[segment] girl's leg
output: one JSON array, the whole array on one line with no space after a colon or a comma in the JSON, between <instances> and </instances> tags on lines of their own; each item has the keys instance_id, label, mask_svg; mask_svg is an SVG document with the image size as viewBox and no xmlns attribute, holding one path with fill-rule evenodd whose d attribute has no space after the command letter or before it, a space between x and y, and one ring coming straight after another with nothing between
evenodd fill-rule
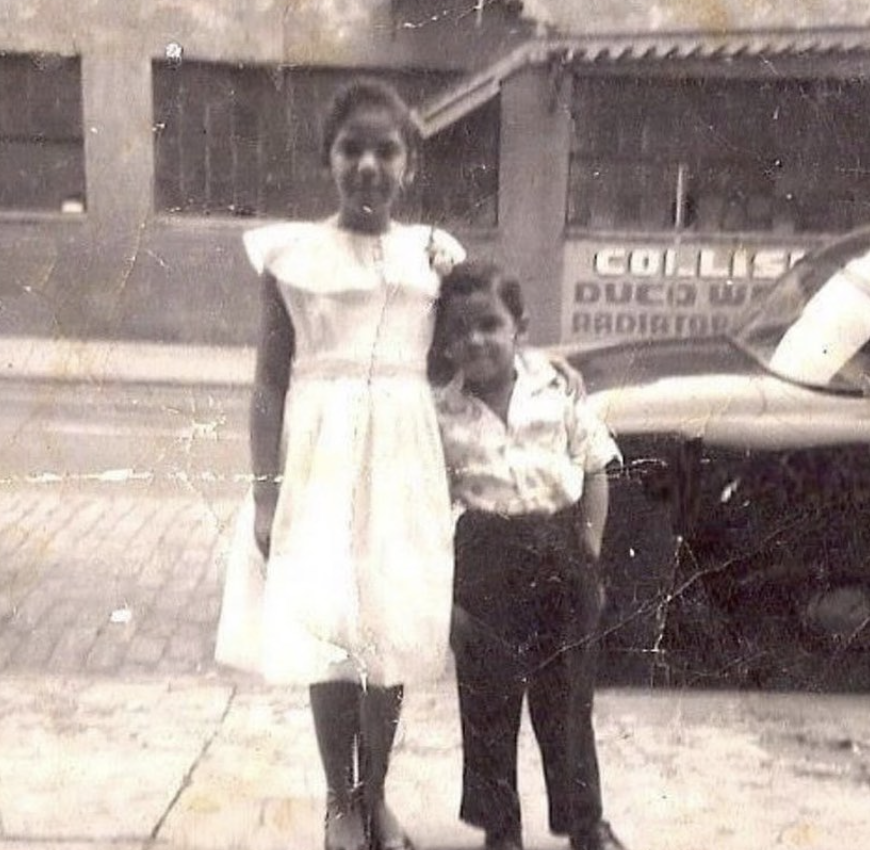
<instances>
[{"instance_id":1,"label":"girl's leg","mask_svg":"<svg viewBox=\"0 0 870 850\"><path fill-rule=\"evenodd\" d=\"M367 684L362 696L362 730L361 773L366 808L373 850L409 850L413 845L399 822L387 806L385 798L385 785L389 762L401 711L403 696L403 686L383 687Z\"/></svg>"},{"instance_id":2,"label":"girl's leg","mask_svg":"<svg viewBox=\"0 0 870 850\"><path fill-rule=\"evenodd\" d=\"M310 685L310 699L316 735L327 784L327 805L325 837L325 850L367 850L368 839L364 814L356 794L354 769L360 734L361 688L357 683L348 681L329 681Z\"/></svg>"}]
</instances>

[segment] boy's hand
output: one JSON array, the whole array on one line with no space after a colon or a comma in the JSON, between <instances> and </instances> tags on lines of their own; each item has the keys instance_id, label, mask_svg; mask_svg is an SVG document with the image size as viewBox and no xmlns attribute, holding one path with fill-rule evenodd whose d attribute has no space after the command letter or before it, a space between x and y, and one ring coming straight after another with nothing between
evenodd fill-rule
<instances>
[{"instance_id":1,"label":"boy's hand","mask_svg":"<svg viewBox=\"0 0 870 850\"><path fill-rule=\"evenodd\" d=\"M458 605L454 604L452 610L452 616L450 628L450 645L455 655L459 655L463 653L468 643L471 624L471 619L467 611Z\"/></svg>"}]
</instances>

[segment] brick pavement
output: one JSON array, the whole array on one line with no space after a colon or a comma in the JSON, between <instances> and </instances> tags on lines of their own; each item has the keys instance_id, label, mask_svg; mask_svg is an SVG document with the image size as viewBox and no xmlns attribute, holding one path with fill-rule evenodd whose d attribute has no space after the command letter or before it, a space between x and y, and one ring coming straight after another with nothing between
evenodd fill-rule
<instances>
[{"instance_id":1,"label":"brick pavement","mask_svg":"<svg viewBox=\"0 0 870 850\"><path fill-rule=\"evenodd\" d=\"M210 669L221 590L221 579L218 552L241 494L177 488L159 492L134 484L77 485L53 482L0 489L0 673L29 672L116 674L196 674Z\"/></svg>"}]
</instances>

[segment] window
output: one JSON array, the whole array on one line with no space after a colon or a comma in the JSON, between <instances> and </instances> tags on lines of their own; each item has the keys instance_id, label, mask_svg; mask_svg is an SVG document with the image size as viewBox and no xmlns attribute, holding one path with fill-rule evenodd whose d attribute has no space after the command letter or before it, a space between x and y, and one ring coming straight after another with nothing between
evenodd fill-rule
<instances>
[{"instance_id":1,"label":"window","mask_svg":"<svg viewBox=\"0 0 870 850\"><path fill-rule=\"evenodd\" d=\"M78 59L51 55L7 55L0 55L0 164L0 210L21 210L82 212L85 204L85 178L80 63Z\"/></svg>"},{"instance_id":2,"label":"window","mask_svg":"<svg viewBox=\"0 0 870 850\"><path fill-rule=\"evenodd\" d=\"M306 218L329 214L336 204L332 181L320 158L320 116L334 89L357 72L327 69L309 69L188 62L178 65L162 62L154 65L156 208L165 213ZM494 224L498 114L493 127L485 126L493 117L491 108L477 113L423 145L418 181L401 202L404 215L442 222L492 220ZM453 75L410 71L377 74L395 85L410 103L418 103L448 85Z\"/></svg>"},{"instance_id":3,"label":"window","mask_svg":"<svg viewBox=\"0 0 870 850\"><path fill-rule=\"evenodd\" d=\"M420 180L420 213L423 220L457 226L495 227L497 222L499 176L499 150L500 104L496 98L429 139L423 147Z\"/></svg>"},{"instance_id":4,"label":"window","mask_svg":"<svg viewBox=\"0 0 870 850\"><path fill-rule=\"evenodd\" d=\"M623 230L691 229L700 232L837 232L870 222L870 137L861 126L870 107L870 86L857 80L751 80L624 78L577 79L573 109L575 128L571 155L567 222L578 227Z\"/></svg>"}]
</instances>

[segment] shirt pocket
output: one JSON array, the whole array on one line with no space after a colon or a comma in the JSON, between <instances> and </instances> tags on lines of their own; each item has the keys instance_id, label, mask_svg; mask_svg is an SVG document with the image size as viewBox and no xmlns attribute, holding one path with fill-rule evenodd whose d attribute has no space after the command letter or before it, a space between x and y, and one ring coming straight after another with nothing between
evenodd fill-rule
<instances>
[{"instance_id":1,"label":"shirt pocket","mask_svg":"<svg viewBox=\"0 0 870 850\"><path fill-rule=\"evenodd\" d=\"M567 430L565 420L565 403L564 398L555 397L555 394L545 393L534 398L534 402L520 419L514 430L514 441L519 444L564 455L568 453Z\"/></svg>"}]
</instances>

